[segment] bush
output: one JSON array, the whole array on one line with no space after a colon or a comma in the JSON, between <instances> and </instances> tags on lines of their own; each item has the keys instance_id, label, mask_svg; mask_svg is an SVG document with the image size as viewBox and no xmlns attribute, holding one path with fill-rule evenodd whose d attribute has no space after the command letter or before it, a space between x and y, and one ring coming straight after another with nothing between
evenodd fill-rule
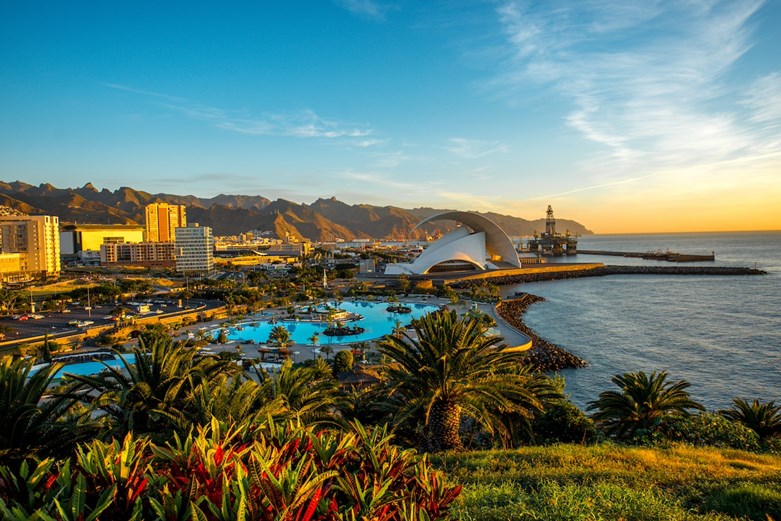
<instances>
[{"instance_id":1,"label":"bush","mask_svg":"<svg viewBox=\"0 0 781 521\"><path fill-rule=\"evenodd\" d=\"M212 419L211 425L164 445L157 445L145 437L126 436L123 442L116 440L106 443L97 440L81 446L73 458L63 461L48 459L23 464L18 472L0 466L0 509L5 519L14 520L61 518L66 511L69 519L260 519L442 519L447 517L450 505L460 493L461 488L444 485L441 473L432 470L427 460L390 444L391 437L385 428L367 430L358 423L351 424L348 432L320 431L290 423L259 426L227 426Z\"/></svg>"},{"instance_id":2,"label":"bush","mask_svg":"<svg viewBox=\"0 0 781 521\"><path fill-rule=\"evenodd\" d=\"M569 400L559 400L546 404L543 412L536 415L531 424L536 442L540 444L565 443L588 443L595 440L597 432L594 422L579 408Z\"/></svg>"},{"instance_id":3,"label":"bush","mask_svg":"<svg viewBox=\"0 0 781 521\"><path fill-rule=\"evenodd\" d=\"M667 420L653 436L651 441L678 441L688 443L697 446L710 446L755 451L760 450L759 437L754 431L738 422L729 420L718 414L712 413L703 413L686 417Z\"/></svg>"},{"instance_id":4,"label":"bush","mask_svg":"<svg viewBox=\"0 0 781 521\"><path fill-rule=\"evenodd\" d=\"M337 374L343 372L349 372L353 370L354 361L354 357L351 351L347 350L342 350L337 353L334 358L334 373Z\"/></svg>"}]
</instances>

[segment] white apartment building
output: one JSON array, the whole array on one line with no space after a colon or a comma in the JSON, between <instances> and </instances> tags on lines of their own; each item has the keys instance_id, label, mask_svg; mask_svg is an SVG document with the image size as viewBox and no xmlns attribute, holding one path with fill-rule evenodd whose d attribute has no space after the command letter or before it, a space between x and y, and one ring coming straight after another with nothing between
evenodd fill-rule
<instances>
[{"instance_id":1,"label":"white apartment building","mask_svg":"<svg viewBox=\"0 0 781 521\"><path fill-rule=\"evenodd\" d=\"M213 254L214 242L211 227L201 227L196 223L192 223L185 227L175 228L176 258L176 271L188 275L195 275L208 276L213 272L214 266Z\"/></svg>"},{"instance_id":2,"label":"white apartment building","mask_svg":"<svg viewBox=\"0 0 781 521\"><path fill-rule=\"evenodd\" d=\"M26 278L39 277L58 276L61 270L60 253L59 218L52 216L0 216L0 254L19 254L19 269L16 273L2 272L2 280L21 280ZM7 267L13 265L2 263Z\"/></svg>"}]
</instances>

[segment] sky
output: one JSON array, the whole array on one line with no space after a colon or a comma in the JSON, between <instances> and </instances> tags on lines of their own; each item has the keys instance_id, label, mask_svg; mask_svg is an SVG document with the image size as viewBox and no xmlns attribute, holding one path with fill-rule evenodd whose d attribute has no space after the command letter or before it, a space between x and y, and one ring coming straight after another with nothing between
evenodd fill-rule
<instances>
[{"instance_id":1,"label":"sky","mask_svg":"<svg viewBox=\"0 0 781 521\"><path fill-rule=\"evenodd\" d=\"M77 187L90 182L100 189L128 186L149 192L211 197L220 194L260 195L303 203L333 196L348 203L500 212L529 219L542 218L549 203L559 218L575 219L597 233L759 230L781 230L781 0L665 0L479 1L333 0L268 2L28 1L0 0L0 180Z\"/></svg>"}]
</instances>

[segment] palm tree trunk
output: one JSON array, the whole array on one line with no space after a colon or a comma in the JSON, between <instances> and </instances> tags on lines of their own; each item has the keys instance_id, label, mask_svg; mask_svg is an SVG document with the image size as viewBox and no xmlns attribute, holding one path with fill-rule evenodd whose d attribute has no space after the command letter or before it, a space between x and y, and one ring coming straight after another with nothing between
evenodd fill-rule
<instances>
[{"instance_id":1,"label":"palm tree trunk","mask_svg":"<svg viewBox=\"0 0 781 521\"><path fill-rule=\"evenodd\" d=\"M428 439L430 450L434 452L452 450L459 450L463 448L461 442L459 432L461 413L461 407L456 403L449 401L437 401L432 406L429 418L428 427Z\"/></svg>"}]
</instances>

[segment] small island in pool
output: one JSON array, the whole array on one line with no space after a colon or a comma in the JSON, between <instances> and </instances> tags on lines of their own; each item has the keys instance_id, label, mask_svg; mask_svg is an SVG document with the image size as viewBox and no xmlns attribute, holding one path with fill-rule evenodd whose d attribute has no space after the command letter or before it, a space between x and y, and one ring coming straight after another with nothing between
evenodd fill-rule
<instances>
[{"instance_id":1,"label":"small island in pool","mask_svg":"<svg viewBox=\"0 0 781 521\"><path fill-rule=\"evenodd\" d=\"M400 313L404 314L411 313L412 310L411 307L400 305L390 305L386 307L386 311L388 312L395 313Z\"/></svg>"},{"instance_id":2,"label":"small island in pool","mask_svg":"<svg viewBox=\"0 0 781 521\"><path fill-rule=\"evenodd\" d=\"M323 332L324 335L329 336L347 336L358 335L364 332L366 330L364 328L357 326L338 326L330 326L326 328Z\"/></svg>"}]
</instances>

